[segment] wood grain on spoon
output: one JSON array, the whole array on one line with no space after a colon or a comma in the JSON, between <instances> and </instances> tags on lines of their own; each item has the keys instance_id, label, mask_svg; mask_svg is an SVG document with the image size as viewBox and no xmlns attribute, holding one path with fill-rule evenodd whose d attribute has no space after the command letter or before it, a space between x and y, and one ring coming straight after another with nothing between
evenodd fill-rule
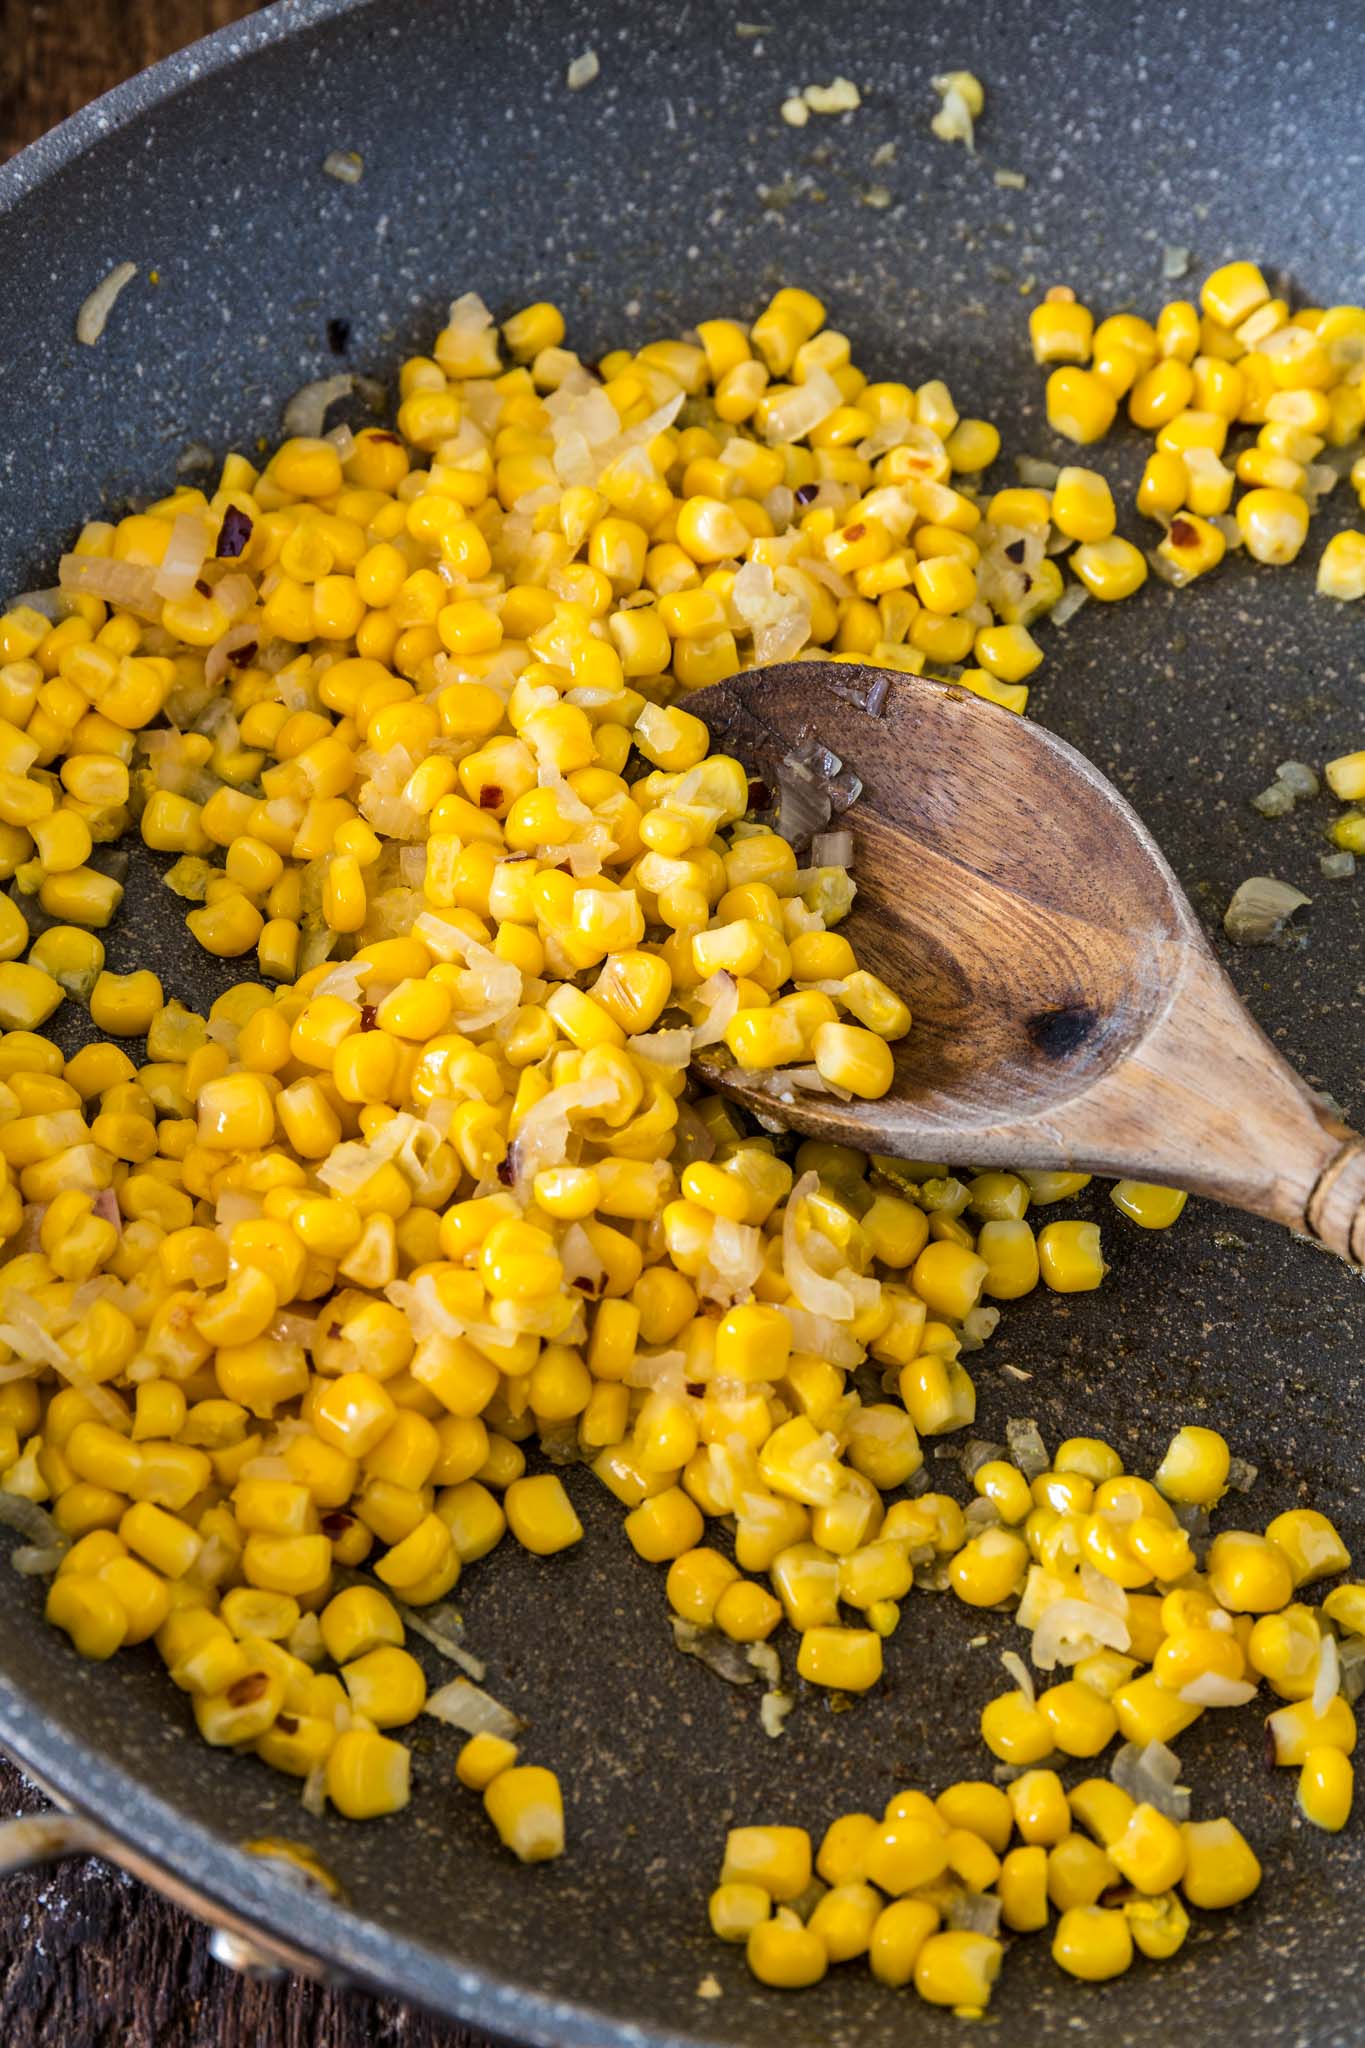
<instances>
[{"instance_id":1,"label":"wood grain on spoon","mask_svg":"<svg viewBox=\"0 0 1365 2048\"><path fill-rule=\"evenodd\" d=\"M707 1081L771 1120L869 1152L974 1165L1085 1171L1182 1187L1309 1232L1341 1256L1365 1261L1365 1141L1326 1111L1258 1029L1218 963L1183 892L1139 818L1092 764L1045 730L948 684L841 663L807 661L748 671L687 700L711 729L713 749L733 754L776 791L784 760L819 738L862 780L862 794L835 822L853 832L858 896L844 929L860 957L911 1005L914 1028L896 1047L892 1092L876 1103L800 1093L779 1101L715 1053L698 1060Z\"/></svg>"}]
</instances>

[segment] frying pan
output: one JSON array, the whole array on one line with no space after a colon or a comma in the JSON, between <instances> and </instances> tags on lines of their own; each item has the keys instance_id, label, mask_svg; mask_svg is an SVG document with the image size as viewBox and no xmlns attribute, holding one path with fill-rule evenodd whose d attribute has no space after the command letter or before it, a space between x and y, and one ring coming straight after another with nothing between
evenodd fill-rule
<instances>
[{"instance_id":1,"label":"frying pan","mask_svg":"<svg viewBox=\"0 0 1365 2048\"><path fill-rule=\"evenodd\" d=\"M869 0L856 9L686 0L490 6L471 0L299 0L220 33L99 101L0 172L0 349L5 395L0 591L48 583L71 528L105 504L168 488L186 443L253 447L294 387L343 365L379 374L429 340L451 295L478 288L500 312L544 295L561 303L583 354L759 306L779 281L813 286L873 374L949 377L963 409L1001 422L1007 450L1055 458L1024 333L1027 305L1058 280L1101 309L1154 308L1225 257L1253 254L1320 304L1357 296L1365 269L1365 42L1349 11L1030 1L964 12ZM452 1775L453 1740L435 1725L415 1735L417 1799L404 1816L363 1827L305 1817L289 1780L203 1746L150 1653L87 1667L40 1620L41 1587L0 1571L0 1742L113 1839L127 1861L275 1951L525 2042L817 2044L960 2041L959 2022L848 1968L800 1997L762 1991L706 1930L704 1906L728 1823L762 1819L823 1827L837 1812L983 1769L975 1727L1013 1625L924 1595L908 1604L882 1689L844 1714L808 1694L776 1743L761 1732L755 1698L671 1652L658 1574L628 1553L613 1503L571 1473L588 1540L547 1563L505 1546L461 1588L469 1637L567 1785L571 1854L534 1872L512 1867ZM1087 610L1050 641L1033 708L1112 776L1148 822L1210 926L1247 873L1276 872L1313 895L1303 950L1234 954L1229 965L1259 1018L1309 1077L1362 1116L1360 894L1317 875L1324 804L1270 825L1246 803L1284 757L1318 760L1361 744L1358 624L1312 594L1308 569L1273 574L1232 563L1211 586ZM1114 1272L1099 1294L1013 1304L977 1372L982 1435L1031 1413L1047 1438L1093 1430L1147 1470L1180 1420L1214 1421L1259 1468L1256 1523L1310 1492L1361 1548L1361 1285L1342 1266L1272 1228L1195 1203L1172 1233L1144 1237L1092 1190ZM991 2014L1000 2042L1037 2042L1091 2025L1109 2042L1358 2043L1362 1840L1299 1828L1290 1774L1264 1771L1256 1709L1207 1717L1181 1744L1199 1813L1229 1811L1259 1847L1267 1877L1251 1906L1201 1925L1180 1959L1092 1990L1062 1978L1039 1940L1016 1945ZM216 986L149 865L137 858L110 965L151 965L192 1001ZM978 156L932 139L930 74L965 63L988 85ZM347 1904L300 1893L238 1844L271 1833L309 1841L344 1882ZM843 73L863 88L857 113L791 130L777 112L787 92ZM113 264L140 268L94 350L73 341L75 309ZM342 187L319 169L333 147L361 152L363 181ZM593 47L602 74L581 93L564 89L569 60ZM1193 251L1188 283L1162 286L1166 244ZM328 349L332 321L350 322L343 357Z\"/></svg>"}]
</instances>

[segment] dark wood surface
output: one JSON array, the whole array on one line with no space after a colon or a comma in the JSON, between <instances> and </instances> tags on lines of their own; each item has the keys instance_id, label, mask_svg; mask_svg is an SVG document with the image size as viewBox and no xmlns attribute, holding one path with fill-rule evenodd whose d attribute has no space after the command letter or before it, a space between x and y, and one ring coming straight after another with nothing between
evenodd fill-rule
<instances>
[{"instance_id":1,"label":"dark wood surface","mask_svg":"<svg viewBox=\"0 0 1365 2048\"><path fill-rule=\"evenodd\" d=\"M333 1993L308 1983L254 1985L212 1960L205 1931L140 1885L98 1861L83 1860L0 1883L0 2044L8 2048L292 2048L469 2048L471 2037L398 2003ZM0 0L0 157L8 156L99 93L179 46L253 12L253 0ZM43 1803L37 1791L0 1758L0 1816L30 1811Z\"/></svg>"}]
</instances>

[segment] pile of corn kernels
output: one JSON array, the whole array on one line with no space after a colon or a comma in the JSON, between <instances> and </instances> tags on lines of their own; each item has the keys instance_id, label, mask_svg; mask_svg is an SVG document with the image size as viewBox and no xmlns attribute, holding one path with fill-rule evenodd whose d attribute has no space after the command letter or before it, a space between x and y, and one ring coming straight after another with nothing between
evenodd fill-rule
<instances>
[{"instance_id":1,"label":"pile of corn kernels","mask_svg":"<svg viewBox=\"0 0 1365 2048\"><path fill-rule=\"evenodd\" d=\"M410 1750L393 1733L427 1710L463 1729L457 1773L526 1862L565 1844L553 1772L519 1760L517 1718L463 1674L429 1695L414 1630L463 1663L449 1605L462 1571L511 1537L539 1556L572 1548L583 1530L560 1470L581 1462L620 1502L637 1553L662 1567L681 1648L750 1657L769 1677L764 1720L779 1735L794 1690L782 1680L779 1630L798 1634L796 1671L811 1686L852 1694L876 1683L916 1577L977 1606L1013 1604L1078 1673L1034 1702L1022 1693L991 1703L982 1732L1006 1771L1164 1738L1205 1710L1191 1684L1259 1676L1309 1698L1338 1641L1365 1628L1361 1588L1310 1611L1293 1594L1322 1564L1298 1524L1266 1536L1224 1532L1202 1566L1169 1502L1211 1503L1223 1492L1217 1453L1200 1450L1203 1493L1125 1478L1113 1452L1082 1440L1027 1470L1003 1452L973 1464L976 1501L925 1492L921 1440L972 1424L975 1389L962 1359L990 1336L997 1302L1099 1286L1095 1223L1030 1213L1067 1199L1085 1176L972 1174L760 1134L687 1076L707 1044L796 1086L874 1097L892 1079L891 1046L912 1020L836 930L857 885L841 862L817 859L753 809L743 766L709 751L685 693L745 667L813 652L939 676L1017 712L1041 656L1029 629L1061 602L1068 483L980 493L1000 437L959 416L946 384L869 383L809 292L782 290L752 324L709 322L589 368L547 304L509 318L500 333L481 301L457 300L431 355L402 365L397 428L292 434L263 465L229 455L216 487L86 526L61 564L60 584L0 617L0 1513L26 1535L20 1567L50 1577L47 1612L94 1659L151 1639L209 1742L252 1752L353 1819L395 1812L409 1799ZM993 1889L981 1849L959 1842L929 1878L889 1851L820 1855L835 1892L793 1926L791 1849L730 1856L725 1880L746 1893L717 1931L743 1930L755 1972L794 1985L860 1948L906 1960L905 1907ZM122 886L103 853L134 825L190 908L188 928L209 954L254 959L205 1017L147 972L107 972L101 932ZM974 2008L993 1933L926 1931L922 1992ZM1176 1191L1121 1183L1123 1216L1164 1228L1180 1213ZM993 1857L998 1801L940 1808ZM100 1038L67 1056L41 1032L81 1004ZM1345 1759L1335 1709L1300 1732ZM884 1891L899 1931L888 1949L867 1920Z\"/></svg>"}]
</instances>

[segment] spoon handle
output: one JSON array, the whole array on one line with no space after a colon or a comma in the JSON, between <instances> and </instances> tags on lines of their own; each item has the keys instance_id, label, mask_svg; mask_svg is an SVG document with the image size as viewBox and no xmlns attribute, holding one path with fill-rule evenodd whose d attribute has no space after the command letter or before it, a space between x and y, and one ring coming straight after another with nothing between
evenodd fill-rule
<instances>
[{"instance_id":1,"label":"spoon handle","mask_svg":"<svg viewBox=\"0 0 1365 2048\"><path fill-rule=\"evenodd\" d=\"M1164 1016L1128 1056L1048 1118L1052 1133L1082 1169L1173 1185L1274 1220L1311 1237L1350 1263L1365 1264L1365 1139L1326 1109L1254 1022L1214 957L1201 947L1176 947L1170 960L1172 997Z\"/></svg>"}]
</instances>

